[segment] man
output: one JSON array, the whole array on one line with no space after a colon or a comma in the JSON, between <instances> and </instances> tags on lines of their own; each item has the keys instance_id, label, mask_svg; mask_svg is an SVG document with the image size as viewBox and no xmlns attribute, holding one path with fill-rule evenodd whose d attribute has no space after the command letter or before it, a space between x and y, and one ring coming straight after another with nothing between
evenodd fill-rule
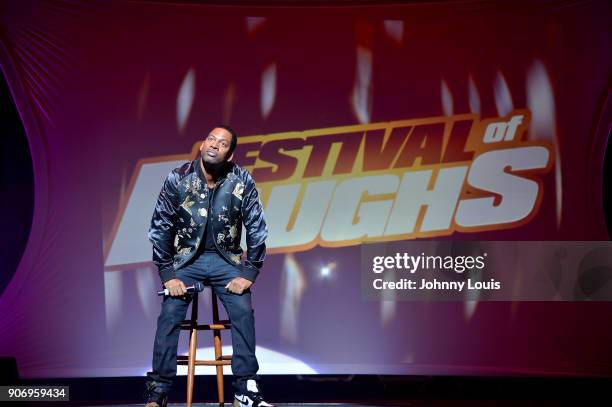
<instances>
[{"instance_id":1,"label":"man","mask_svg":"<svg viewBox=\"0 0 612 407\"><path fill-rule=\"evenodd\" d=\"M160 277L169 294L164 298L155 336L152 371L147 373L147 407L166 407L168 393L177 369L177 350L180 327L192 297L186 294L186 287L196 282L209 284L221 300L230 318L233 352L231 368L234 376L235 406L272 406L265 402L257 384L258 363L255 354L255 331L250 289L262 265L266 253L265 242L267 231L261 202L253 179L246 170L231 162L232 155L237 143L237 134L229 126L219 126L212 129L201 145L199 157L171 171L165 181L156 204L148 236L153 245L153 260L159 270ZM246 230L247 255L241 264L241 242L242 223Z\"/></svg>"}]
</instances>

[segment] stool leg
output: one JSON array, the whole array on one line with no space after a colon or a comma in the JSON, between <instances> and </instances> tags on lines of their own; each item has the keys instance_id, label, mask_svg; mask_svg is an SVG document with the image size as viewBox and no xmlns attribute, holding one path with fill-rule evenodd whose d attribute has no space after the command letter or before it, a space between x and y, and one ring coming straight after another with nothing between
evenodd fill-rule
<instances>
[{"instance_id":1,"label":"stool leg","mask_svg":"<svg viewBox=\"0 0 612 407\"><path fill-rule=\"evenodd\" d=\"M216 366L218 392L219 404L222 407L224 404L224 394L223 371L223 365ZM220 330L214 330L214 342L215 360L221 361L222 352L221 341L221 334Z\"/></svg>"},{"instance_id":2,"label":"stool leg","mask_svg":"<svg viewBox=\"0 0 612 407\"><path fill-rule=\"evenodd\" d=\"M192 407L193 392L194 382L195 366L197 346L197 330L192 328L190 335L189 349L188 364L187 392L187 407Z\"/></svg>"}]
</instances>

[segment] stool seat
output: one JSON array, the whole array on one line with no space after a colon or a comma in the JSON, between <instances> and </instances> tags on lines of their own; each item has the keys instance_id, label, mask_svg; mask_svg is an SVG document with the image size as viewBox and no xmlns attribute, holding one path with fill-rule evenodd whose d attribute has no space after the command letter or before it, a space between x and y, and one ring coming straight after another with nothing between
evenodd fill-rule
<instances>
[{"instance_id":1,"label":"stool seat","mask_svg":"<svg viewBox=\"0 0 612 407\"><path fill-rule=\"evenodd\" d=\"M191 318L183 320L181 324L181 330L188 330L190 333L188 355L177 356L177 365L188 365L187 384L187 407L191 407L193 399L193 391L195 371L195 366L216 366L217 385L219 405L224 406L223 366L231 365L232 355L222 355L221 335L221 331L231 329L231 322L228 320L219 320L217 296L211 289L212 297L212 324L199 324L197 320L198 318L198 293L194 294L192 303ZM215 360L198 360L196 355L197 351L197 331L204 330L213 331Z\"/></svg>"}]
</instances>

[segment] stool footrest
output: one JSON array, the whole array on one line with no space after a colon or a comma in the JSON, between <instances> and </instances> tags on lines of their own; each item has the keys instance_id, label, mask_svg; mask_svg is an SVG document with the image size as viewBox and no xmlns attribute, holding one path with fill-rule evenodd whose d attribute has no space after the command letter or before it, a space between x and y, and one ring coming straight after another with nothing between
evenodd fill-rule
<instances>
[{"instance_id":1,"label":"stool footrest","mask_svg":"<svg viewBox=\"0 0 612 407\"><path fill-rule=\"evenodd\" d=\"M228 320L216 320L218 321L213 321L213 324L230 325L232 321ZM186 325L194 323L194 321L191 319L184 319L182 322L182 324ZM195 322L196 323L197 323L197 319Z\"/></svg>"},{"instance_id":2,"label":"stool footrest","mask_svg":"<svg viewBox=\"0 0 612 407\"><path fill-rule=\"evenodd\" d=\"M196 366L203 366L201 365L208 366L214 366L231 365L231 361L224 360L218 361L205 361L197 360L195 363Z\"/></svg>"},{"instance_id":3,"label":"stool footrest","mask_svg":"<svg viewBox=\"0 0 612 407\"><path fill-rule=\"evenodd\" d=\"M221 356L215 360L211 360L211 362L226 361L231 361L232 357L232 355L223 355ZM180 362L187 362L188 360L188 356L186 355L179 355L181 356L177 356L177 363Z\"/></svg>"},{"instance_id":4,"label":"stool footrest","mask_svg":"<svg viewBox=\"0 0 612 407\"><path fill-rule=\"evenodd\" d=\"M231 329L231 324L227 323L228 324L209 324L193 325L189 323L184 323L182 324L181 325L181 329L184 330L190 330L194 329L199 330L226 330Z\"/></svg>"},{"instance_id":5,"label":"stool footrest","mask_svg":"<svg viewBox=\"0 0 612 407\"><path fill-rule=\"evenodd\" d=\"M214 366L231 365L231 360L196 360L194 364L197 366ZM188 359L184 358L186 359L177 359L177 365L188 365Z\"/></svg>"}]
</instances>

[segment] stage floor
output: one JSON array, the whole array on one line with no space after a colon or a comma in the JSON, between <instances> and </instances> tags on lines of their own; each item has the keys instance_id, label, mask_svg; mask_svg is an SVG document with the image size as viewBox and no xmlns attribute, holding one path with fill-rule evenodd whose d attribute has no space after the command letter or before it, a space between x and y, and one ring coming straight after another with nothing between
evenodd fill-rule
<instances>
[{"instance_id":1,"label":"stage floor","mask_svg":"<svg viewBox=\"0 0 612 407\"><path fill-rule=\"evenodd\" d=\"M516 406L539 407L546 407L573 406L577 405L575 402L571 403L567 401L524 400L417 400L415 401L406 401L375 403L275 403L275 406L282 407L469 407L512 407ZM78 404L79 406L88 407L143 407L144 403L140 404ZM218 407L219 403L193 403L191 407ZM185 407L186 403L169 403L167 407ZM582 406L603 406L608 404L591 404L585 401L585 403L577 403ZM232 407L232 402L226 402L223 407Z\"/></svg>"}]
</instances>

